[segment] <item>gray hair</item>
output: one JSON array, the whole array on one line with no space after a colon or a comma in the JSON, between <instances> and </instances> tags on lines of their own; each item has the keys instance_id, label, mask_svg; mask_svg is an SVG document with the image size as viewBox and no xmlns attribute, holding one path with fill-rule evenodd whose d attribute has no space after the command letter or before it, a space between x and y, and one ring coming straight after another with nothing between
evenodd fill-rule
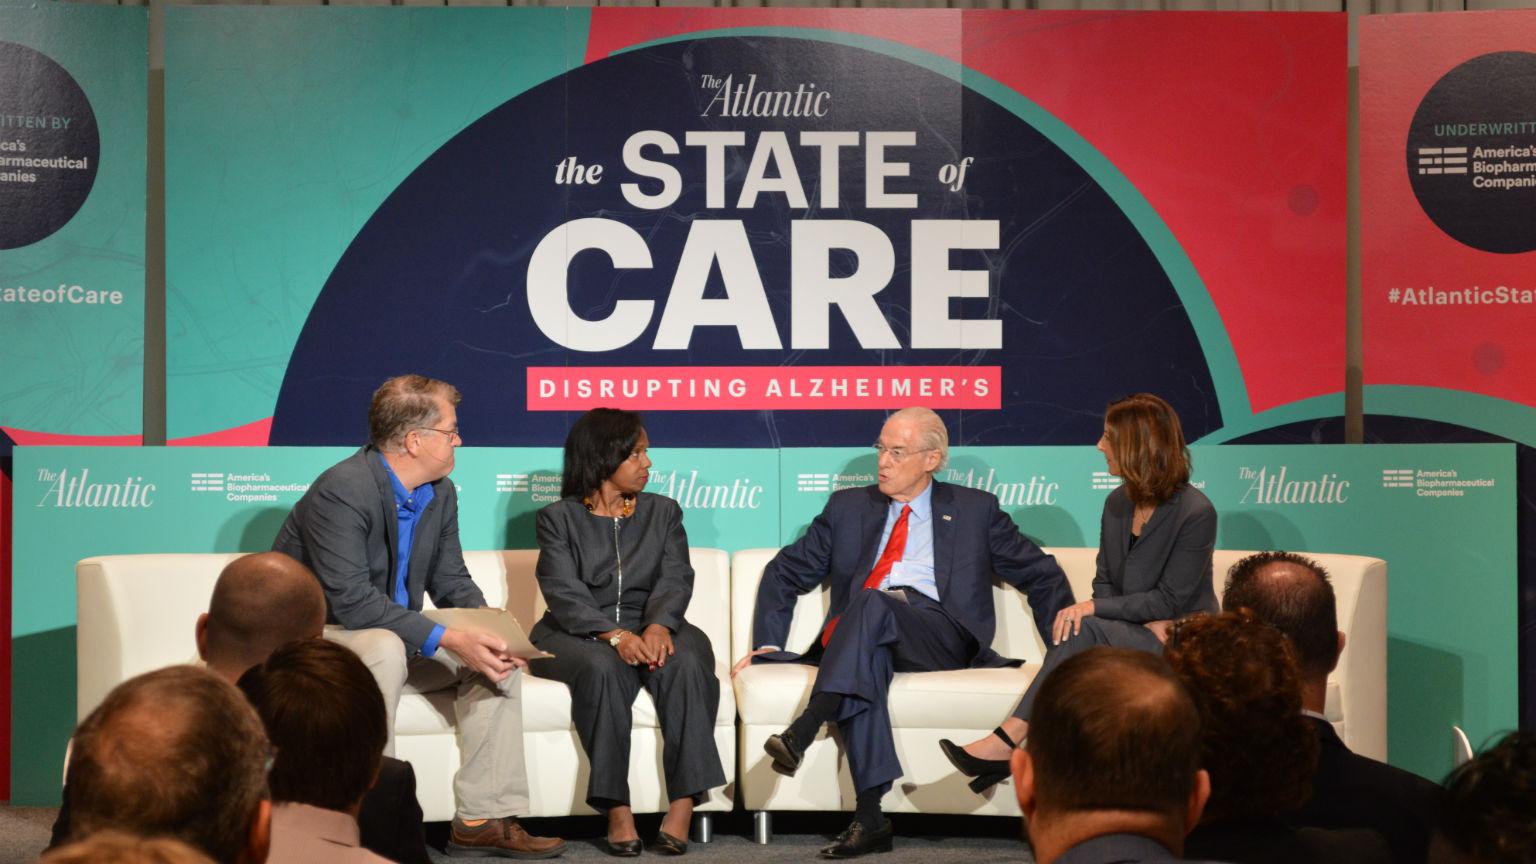
<instances>
[{"instance_id":1,"label":"gray hair","mask_svg":"<svg viewBox=\"0 0 1536 864\"><path fill-rule=\"evenodd\" d=\"M940 454L940 460L935 472L946 467L948 463L948 438L947 429L941 417L926 407L914 406L901 409L891 414L887 421L899 419L913 423L917 428L919 444L923 450L935 450Z\"/></svg>"}]
</instances>

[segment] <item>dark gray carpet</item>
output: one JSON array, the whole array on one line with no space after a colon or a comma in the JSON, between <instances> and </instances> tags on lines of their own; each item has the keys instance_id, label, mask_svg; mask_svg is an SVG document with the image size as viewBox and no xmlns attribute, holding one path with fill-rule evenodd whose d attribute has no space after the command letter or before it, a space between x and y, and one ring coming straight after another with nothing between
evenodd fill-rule
<instances>
[{"instance_id":1,"label":"dark gray carpet","mask_svg":"<svg viewBox=\"0 0 1536 864\"><path fill-rule=\"evenodd\" d=\"M1028 849L1018 838L1016 821L992 818L897 815L893 819L897 833L894 853L872 857L870 864L1033 864ZM751 864L803 864L819 860L815 852L848 821L847 814L775 814L773 843L765 846L752 843L750 815L736 813L716 818L715 842L691 845L686 860L745 862ZM53 808L0 806L0 864L32 863L47 843L57 810ZM595 817L531 821L529 827L539 834L556 834L567 838L569 845L562 861L613 862L597 845L601 823ZM435 862L458 862L440 852L447 826L433 823L426 832ZM638 817L643 837L655 834L657 817ZM659 864L660 856L642 856Z\"/></svg>"}]
</instances>

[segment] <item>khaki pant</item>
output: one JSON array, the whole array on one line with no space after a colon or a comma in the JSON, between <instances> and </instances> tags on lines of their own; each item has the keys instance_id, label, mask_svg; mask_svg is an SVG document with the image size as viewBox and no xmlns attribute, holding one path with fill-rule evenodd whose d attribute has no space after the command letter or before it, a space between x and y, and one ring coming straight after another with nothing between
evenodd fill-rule
<instances>
[{"instance_id":1,"label":"khaki pant","mask_svg":"<svg viewBox=\"0 0 1536 864\"><path fill-rule=\"evenodd\" d=\"M334 624L325 628L325 638L346 646L361 658L373 674L383 694L390 734L385 754L393 756L395 717L401 695L407 685L420 694L454 688L456 721L461 763L454 782L458 817L469 820L526 814L529 802L522 733L521 670L515 670L498 685L462 663L452 652L440 647L432 657L413 656L407 659L404 643L392 632L382 629L350 631Z\"/></svg>"}]
</instances>

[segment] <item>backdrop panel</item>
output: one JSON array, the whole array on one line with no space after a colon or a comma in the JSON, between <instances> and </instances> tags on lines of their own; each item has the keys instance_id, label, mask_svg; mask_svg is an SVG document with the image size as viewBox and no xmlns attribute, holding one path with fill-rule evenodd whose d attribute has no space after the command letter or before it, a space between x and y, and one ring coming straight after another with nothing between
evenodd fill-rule
<instances>
[{"instance_id":1,"label":"backdrop panel","mask_svg":"<svg viewBox=\"0 0 1536 864\"><path fill-rule=\"evenodd\" d=\"M1379 441L1509 440L1521 443L1519 599L1522 664L1522 727L1536 728L1536 489L1536 350L1528 335L1536 316L1536 229L1530 215L1536 203L1536 119L1536 11L1504 11L1471 14L1373 16L1361 20L1361 169L1365 411L1367 438Z\"/></svg>"},{"instance_id":2,"label":"backdrop panel","mask_svg":"<svg viewBox=\"0 0 1536 864\"><path fill-rule=\"evenodd\" d=\"M1182 412L1193 436L1241 434L1291 420L1336 414L1343 356L1345 17L1336 15L1138 14L858 10L168 9L169 434L187 442L325 444L356 440L358 420L331 406L360 403L385 375L411 368L453 381L486 412L476 434L487 445L550 445L560 442L574 412L601 402L649 409L656 439L693 447L861 444L881 410L917 401L944 410L956 441L978 445L1091 441L1107 399L1140 388L1164 393Z\"/></svg>"},{"instance_id":3,"label":"backdrop panel","mask_svg":"<svg viewBox=\"0 0 1536 864\"><path fill-rule=\"evenodd\" d=\"M1513 454L1509 445L1369 447L1234 447L1196 447L1197 478L1222 514L1219 543L1226 548L1282 548L1374 554L1390 562L1389 745L1392 761L1436 778L1447 768L1449 723L1480 736L1514 724L1514 634L1509 573L1514 555ZM42 804L56 799L63 747L75 718L74 562L89 555L143 552L251 551L267 548L287 512L317 474L350 452L349 448L20 448L17 452L16 618L18 715L15 801ZM650 490L679 500L692 545L737 549L774 546L797 537L833 489L872 482L872 459L862 449L657 449ZM1103 498L1114 486L1097 451L1087 447L959 448L940 479L990 489L1028 534L1044 544L1095 545ZM559 453L551 448L463 448L453 476L461 497L461 535L466 548L527 548L533 545L533 514L559 493Z\"/></svg>"},{"instance_id":4,"label":"backdrop panel","mask_svg":"<svg viewBox=\"0 0 1536 864\"><path fill-rule=\"evenodd\" d=\"M147 112L147 9L65 4L0 4L0 801L9 798L11 706L11 477L13 444L50 442L137 444L141 439L142 411Z\"/></svg>"}]
</instances>

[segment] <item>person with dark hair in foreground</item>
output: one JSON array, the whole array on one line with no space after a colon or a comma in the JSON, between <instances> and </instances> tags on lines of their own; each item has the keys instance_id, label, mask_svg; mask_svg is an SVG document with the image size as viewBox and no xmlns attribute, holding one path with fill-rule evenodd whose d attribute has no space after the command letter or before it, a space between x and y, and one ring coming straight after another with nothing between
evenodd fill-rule
<instances>
[{"instance_id":1,"label":"person with dark hair in foreground","mask_svg":"<svg viewBox=\"0 0 1536 864\"><path fill-rule=\"evenodd\" d=\"M694 575L680 506L670 498L643 492L650 475L649 442L638 413L597 407L577 419L565 441L562 498L539 511L537 577L549 610L529 634L534 644L555 657L531 661L531 672L569 685L573 722L591 765L586 801L608 817L605 851L620 858L640 855L642 845L634 823L628 782L633 704L642 686L653 696L663 740L662 760L669 806L652 849L665 855L684 854L695 797L726 782L714 735L720 696L711 644L702 630L683 619L692 597Z\"/></svg>"},{"instance_id":2,"label":"person with dark hair in foreground","mask_svg":"<svg viewBox=\"0 0 1536 864\"><path fill-rule=\"evenodd\" d=\"M1113 402L1106 407L1102 437L1096 446L1104 456L1108 473L1124 481L1105 498L1092 597L1063 608L1055 617L1043 666L1025 691L1014 713L991 734L961 747L946 739L940 741L941 750L963 775L974 777L970 788L980 793L1007 774L1007 751L1026 736L1036 693L1063 660L1092 646L1109 645L1159 654L1169 621L1192 613L1218 610L1212 583L1212 562L1217 526L1217 512L1203 493L1189 484L1191 463L1178 415L1166 401L1151 393L1139 393Z\"/></svg>"},{"instance_id":3,"label":"person with dark hair in foreground","mask_svg":"<svg viewBox=\"0 0 1536 864\"><path fill-rule=\"evenodd\" d=\"M1159 656L1127 649L1098 647L1064 660L1037 693L1030 737L1011 757L1015 788L1037 864L1096 864L1175 861L1181 857L1185 836L1199 820L1210 791L1210 776L1200 768L1200 717L1190 693Z\"/></svg>"},{"instance_id":4,"label":"person with dark hair in foreground","mask_svg":"<svg viewBox=\"0 0 1536 864\"><path fill-rule=\"evenodd\" d=\"M48 851L39 858L38 864L213 864L212 859L182 841L166 836L145 838L114 830L102 830L85 839Z\"/></svg>"},{"instance_id":5,"label":"person with dark hair in foreground","mask_svg":"<svg viewBox=\"0 0 1536 864\"><path fill-rule=\"evenodd\" d=\"M903 771L896 752L887 698L894 673L1009 665L991 647L996 627L992 589L998 579L1026 593L1039 632L1046 635L1059 610L1072 603L1071 589L1058 563L1023 536L990 492L936 481L933 475L947 463L948 435L942 419L930 409L912 406L890 415L876 440L878 485L835 491L801 539L781 550L765 568L758 589L752 634L754 650L735 664L733 675L751 662L807 662L819 666L807 709L780 734L770 736L764 745L776 771L792 775L824 724L837 723L856 793L854 821L820 854L830 858L848 858L892 848L893 824L882 813L881 799ZM797 597L827 583L831 605L820 637L804 656L784 650Z\"/></svg>"},{"instance_id":6,"label":"person with dark hair in foreground","mask_svg":"<svg viewBox=\"0 0 1536 864\"><path fill-rule=\"evenodd\" d=\"M221 864L262 864L268 853L270 809L264 769L271 753L261 722L237 689L211 672L189 666L175 666L137 676L116 687L76 729L67 777L72 806L70 840L84 839L99 831L113 829L144 837L166 835L185 841Z\"/></svg>"},{"instance_id":7,"label":"person with dark hair in foreground","mask_svg":"<svg viewBox=\"0 0 1536 864\"><path fill-rule=\"evenodd\" d=\"M1293 553L1278 551L1253 554L1232 565L1222 597L1225 609L1248 608L1257 618L1279 629L1290 641L1297 655L1303 711L1319 744L1318 765L1308 802L1286 818L1294 825L1324 828L1366 828L1380 833L1390 844L1395 862L1422 862L1426 858L1431 829L1442 793L1441 788L1420 776L1350 752L1324 714L1328 678L1345 647L1345 635L1337 629L1336 599L1327 572L1313 560Z\"/></svg>"},{"instance_id":8,"label":"person with dark hair in foreground","mask_svg":"<svg viewBox=\"0 0 1536 864\"><path fill-rule=\"evenodd\" d=\"M1189 688L1200 711L1202 746L1201 764L1210 774L1212 793L1200 825L1187 837L1186 855L1241 864L1278 864L1298 861L1347 864L1390 860L1384 839L1372 832L1293 828L1283 818L1306 801L1317 762L1318 743L1301 711L1301 698L1293 647L1278 630L1245 611L1184 618L1171 629L1165 652L1168 663Z\"/></svg>"},{"instance_id":9,"label":"person with dark hair in foreground","mask_svg":"<svg viewBox=\"0 0 1536 864\"><path fill-rule=\"evenodd\" d=\"M509 654L503 641L488 634L444 628L420 614L427 593L438 608L480 608L487 603L467 571L459 541L457 492L449 477L461 439L456 414L461 395L451 384L419 375L403 375L387 380L374 392L369 411L370 444L317 477L280 528L272 548L310 566L325 590L329 619L343 627L328 629L325 636L355 651L373 673L383 695L391 734L386 753L393 755L394 714L407 682L418 692L452 690L461 761L453 785L458 808L451 825L448 853L461 856L554 857L565 851L562 839L531 836L517 819L530 805L522 738L521 673L527 662Z\"/></svg>"},{"instance_id":10,"label":"person with dark hair in foreground","mask_svg":"<svg viewBox=\"0 0 1536 864\"><path fill-rule=\"evenodd\" d=\"M389 860L360 847L356 817L363 796L376 777L388 735L382 696L368 668L349 649L322 639L304 639L282 646L240 678L239 685L261 718L276 754L268 779L273 801L270 864L328 864L332 862L385 862Z\"/></svg>"},{"instance_id":11,"label":"person with dark hair in foreground","mask_svg":"<svg viewBox=\"0 0 1536 864\"><path fill-rule=\"evenodd\" d=\"M277 646L297 639L320 639L325 617L325 597L313 573L304 565L281 553L268 552L242 556L229 563L221 573L212 592L208 612L201 614L194 625L198 654L212 672L233 685L248 668L264 661ZM363 846L398 864L429 864L421 809L417 800L414 769L408 762L385 757L377 781L366 795L358 818ZM49 848L60 846L68 835L71 816L70 790L66 784Z\"/></svg>"},{"instance_id":12,"label":"person with dark hair in foreground","mask_svg":"<svg viewBox=\"0 0 1536 864\"><path fill-rule=\"evenodd\" d=\"M1445 782L1446 792L1430 848L1429 860L1435 864L1528 864L1536 859L1536 735L1518 730L1508 734L1494 746L1453 771Z\"/></svg>"}]
</instances>

